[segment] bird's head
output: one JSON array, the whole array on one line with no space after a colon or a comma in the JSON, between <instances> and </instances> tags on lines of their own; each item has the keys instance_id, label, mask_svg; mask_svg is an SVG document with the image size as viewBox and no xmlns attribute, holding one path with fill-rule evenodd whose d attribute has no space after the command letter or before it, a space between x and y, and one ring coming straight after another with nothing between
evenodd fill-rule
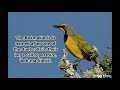
<instances>
[{"instance_id":1,"label":"bird's head","mask_svg":"<svg viewBox=\"0 0 120 90\"><path fill-rule=\"evenodd\" d=\"M55 25L52 27L59 28L62 32L63 30L64 34L69 34L69 35L73 33L74 31L72 27L70 26L72 25L66 24L58 24L60 25Z\"/></svg>"},{"instance_id":2,"label":"bird's head","mask_svg":"<svg viewBox=\"0 0 120 90\"><path fill-rule=\"evenodd\" d=\"M65 35L66 31L66 27L69 25L65 24L58 24L60 25L55 25L52 27L58 28L64 32Z\"/></svg>"}]
</instances>

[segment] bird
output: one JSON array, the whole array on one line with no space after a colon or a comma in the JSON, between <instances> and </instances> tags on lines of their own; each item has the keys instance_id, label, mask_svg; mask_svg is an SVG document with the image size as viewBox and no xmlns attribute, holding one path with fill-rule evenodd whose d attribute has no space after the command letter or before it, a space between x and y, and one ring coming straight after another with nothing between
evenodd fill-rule
<instances>
[{"instance_id":1,"label":"bird","mask_svg":"<svg viewBox=\"0 0 120 90\"><path fill-rule=\"evenodd\" d=\"M74 61L74 67L75 65L77 66L79 61L83 60L84 59L85 59L91 62L92 61L96 62L94 63L96 64L100 63L98 62L98 58L95 57L98 57L98 54L93 51L92 48L83 37L83 36L78 34L73 28L70 24L60 23L62 24L54 25L53 26L54 28L58 28L63 31L64 35L64 43L69 52L75 57L78 59Z\"/></svg>"}]
</instances>

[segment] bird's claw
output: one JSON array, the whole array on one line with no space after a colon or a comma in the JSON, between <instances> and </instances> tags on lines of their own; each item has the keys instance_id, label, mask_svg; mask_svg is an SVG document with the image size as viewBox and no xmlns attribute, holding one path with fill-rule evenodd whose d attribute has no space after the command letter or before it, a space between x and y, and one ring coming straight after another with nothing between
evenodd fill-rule
<instances>
[{"instance_id":1,"label":"bird's claw","mask_svg":"<svg viewBox=\"0 0 120 90\"><path fill-rule=\"evenodd\" d=\"M73 64L73 69L77 70L77 68L79 65L79 61L77 60L75 60Z\"/></svg>"}]
</instances>

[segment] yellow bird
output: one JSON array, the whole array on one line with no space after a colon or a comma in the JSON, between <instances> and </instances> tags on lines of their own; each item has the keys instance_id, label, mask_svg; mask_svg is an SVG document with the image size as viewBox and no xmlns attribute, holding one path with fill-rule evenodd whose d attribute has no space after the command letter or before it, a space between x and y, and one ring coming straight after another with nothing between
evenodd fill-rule
<instances>
[{"instance_id":1,"label":"yellow bird","mask_svg":"<svg viewBox=\"0 0 120 90\"><path fill-rule=\"evenodd\" d=\"M55 25L52 27L58 28L63 31L64 35L64 42L66 47L70 52L71 54L77 58L79 59L74 62L78 61L77 62L83 59L85 59L89 61L93 60L93 62L94 60L97 65L98 63L98 59L95 58L98 56L98 53L94 52L90 46L83 37L75 32L75 30L70 26L72 25L66 24L58 24L60 25Z\"/></svg>"}]
</instances>

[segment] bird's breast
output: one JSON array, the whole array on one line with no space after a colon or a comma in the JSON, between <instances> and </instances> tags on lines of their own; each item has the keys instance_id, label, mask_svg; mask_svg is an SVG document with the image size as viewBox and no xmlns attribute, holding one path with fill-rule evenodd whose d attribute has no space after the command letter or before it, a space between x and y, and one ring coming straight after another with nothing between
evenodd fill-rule
<instances>
[{"instance_id":1,"label":"bird's breast","mask_svg":"<svg viewBox=\"0 0 120 90\"><path fill-rule=\"evenodd\" d=\"M78 48L77 43L77 42L73 40L72 36L67 36L67 38L65 42L66 47L70 52L71 54L80 59L84 58L83 57L83 55L80 49Z\"/></svg>"}]
</instances>

